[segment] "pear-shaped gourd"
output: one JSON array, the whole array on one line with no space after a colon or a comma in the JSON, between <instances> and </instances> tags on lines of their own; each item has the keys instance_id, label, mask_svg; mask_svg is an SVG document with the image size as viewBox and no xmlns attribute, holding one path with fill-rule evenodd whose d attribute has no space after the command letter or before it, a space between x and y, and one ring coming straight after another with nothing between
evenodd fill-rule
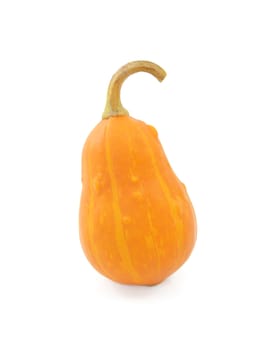
<instances>
[{"instance_id":1,"label":"pear-shaped gourd","mask_svg":"<svg viewBox=\"0 0 277 350\"><path fill-rule=\"evenodd\" d=\"M84 145L82 157L82 189L80 209L80 239L85 254L90 263L103 275L115 281L126 284L145 285L151 285L158 284L175 271L187 260L194 246L196 238L196 221L193 208L185 187L176 176L169 164L155 129L141 121L130 117L126 109L122 105L120 99L120 90L123 82L131 74L141 71L150 73L162 82L166 74L162 68L153 63L146 61L136 61L123 66L113 77L109 86L106 107L101 121L90 133Z\"/></svg>"}]
</instances>

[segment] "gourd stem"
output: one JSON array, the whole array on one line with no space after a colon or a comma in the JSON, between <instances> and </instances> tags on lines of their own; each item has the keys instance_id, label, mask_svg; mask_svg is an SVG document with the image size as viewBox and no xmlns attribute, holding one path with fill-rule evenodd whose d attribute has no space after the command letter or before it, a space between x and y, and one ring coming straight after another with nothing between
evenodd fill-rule
<instances>
[{"instance_id":1,"label":"gourd stem","mask_svg":"<svg viewBox=\"0 0 277 350\"><path fill-rule=\"evenodd\" d=\"M121 102L120 95L121 87L126 78L135 73L140 72L146 72L151 74L161 81L166 77L166 73L161 67L154 63L147 61L135 61L127 64L120 68L113 76L110 82L108 89L107 96L107 100L104 112L102 116L102 120L108 118L112 116L125 115L129 115L128 111L123 107Z\"/></svg>"}]
</instances>

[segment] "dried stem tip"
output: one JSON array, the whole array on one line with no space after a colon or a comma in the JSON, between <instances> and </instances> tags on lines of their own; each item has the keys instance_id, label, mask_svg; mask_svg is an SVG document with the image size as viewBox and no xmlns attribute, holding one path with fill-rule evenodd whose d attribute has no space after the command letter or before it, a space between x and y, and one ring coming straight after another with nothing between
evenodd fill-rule
<instances>
[{"instance_id":1,"label":"dried stem tip","mask_svg":"<svg viewBox=\"0 0 277 350\"><path fill-rule=\"evenodd\" d=\"M161 67L154 63L147 61L135 61L127 64L120 68L113 76L108 87L107 98L105 109L103 114L102 119L108 118L112 116L125 115L129 115L128 111L123 107L121 102L120 95L121 87L126 78L135 73L140 72L146 72L151 74L161 81L166 77L166 73Z\"/></svg>"}]
</instances>

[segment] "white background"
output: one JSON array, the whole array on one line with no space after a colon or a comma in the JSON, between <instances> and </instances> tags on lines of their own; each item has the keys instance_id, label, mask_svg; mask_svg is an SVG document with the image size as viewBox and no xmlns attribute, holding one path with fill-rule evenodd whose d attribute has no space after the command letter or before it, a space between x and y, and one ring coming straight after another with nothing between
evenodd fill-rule
<instances>
[{"instance_id":1,"label":"white background","mask_svg":"<svg viewBox=\"0 0 277 350\"><path fill-rule=\"evenodd\" d=\"M4 350L15 349L197 349L277 349L277 158L277 1L234 0L146 1L61 1L22 1L2 0L0 4L0 288L0 348ZM81 150L88 133L99 122L104 107L107 87L112 74L125 63L139 59L151 60L162 66L169 74L161 85L150 75L141 73L130 77L123 87L122 96L123 103L133 116L155 126L173 169L186 185L196 211L198 222L198 241L191 258L181 269L162 284L152 288L120 286L99 275L87 262L79 245L78 218L80 190Z\"/></svg>"}]
</instances>

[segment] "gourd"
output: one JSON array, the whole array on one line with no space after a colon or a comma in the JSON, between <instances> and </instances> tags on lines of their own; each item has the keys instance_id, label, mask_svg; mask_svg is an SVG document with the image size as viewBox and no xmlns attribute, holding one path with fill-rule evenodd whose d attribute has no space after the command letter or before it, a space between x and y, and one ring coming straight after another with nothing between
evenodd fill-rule
<instances>
[{"instance_id":1,"label":"gourd","mask_svg":"<svg viewBox=\"0 0 277 350\"><path fill-rule=\"evenodd\" d=\"M80 239L83 250L88 260L98 272L114 281L125 284L144 285L154 285L160 283L179 268L188 258L193 249L196 238L196 220L194 210L185 187L172 170L164 152L156 130L142 121L132 118L122 104L120 98L120 90L123 82L129 75L141 71L149 73L156 77L159 81L163 80L166 74L162 68L152 62L144 61L136 61L123 66L112 78L108 89L106 107L101 120L91 132L86 140L82 154L82 191L80 205ZM174 123L174 115L169 118Z\"/></svg>"}]
</instances>

